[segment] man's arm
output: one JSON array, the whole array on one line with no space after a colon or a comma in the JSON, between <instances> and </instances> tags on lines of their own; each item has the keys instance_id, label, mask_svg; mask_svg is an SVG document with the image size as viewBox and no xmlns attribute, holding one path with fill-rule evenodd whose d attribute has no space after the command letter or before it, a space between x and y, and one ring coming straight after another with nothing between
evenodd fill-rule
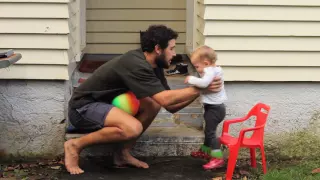
<instances>
[{"instance_id":1,"label":"man's arm","mask_svg":"<svg viewBox=\"0 0 320 180\"><path fill-rule=\"evenodd\" d=\"M193 102L197 97L197 95L195 98L191 99L189 99L181 103L176 104L168 106L168 107L165 109L171 113L175 113L180 110L184 108Z\"/></svg>"},{"instance_id":2,"label":"man's arm","mask_svg":"<svg viewBox=\"0 0 320 180\"><path fill-rule=\"evenodd\" d=\"M158 93L152 96L153 99L159 104L166 109L169 109L170 107L170 106L179 104L192 99L193 100L199 96L200 92L196 87L188 87L188 88L173 90L166 90Z\"/></svg>"}]
</instances>

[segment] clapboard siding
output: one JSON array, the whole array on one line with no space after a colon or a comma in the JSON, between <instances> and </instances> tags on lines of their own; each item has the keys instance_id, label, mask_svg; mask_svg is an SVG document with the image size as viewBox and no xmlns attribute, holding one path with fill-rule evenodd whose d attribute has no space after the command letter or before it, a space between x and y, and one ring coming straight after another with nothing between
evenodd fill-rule
<instances>
[{"instance_id":1,"label":"clapboard siding","mask_svg":"<svg viewBox=\"0 0 320 180\"><path fill-rule=\"evenodd\" d=\"M14 3L12 2L20 3L24 2L31 3L40 3L38 2L45 3L67 3L71 0L0 0L0 4L2 2L7 2Z\"/></svg>"},{"instance_id":2,"label":"clapboard siding","mask_svg":"<svg viewBox=\"0 0 320 180\"><path fill-rule=\"evenodd\" d=\"M145 21L87 21L87 32L118 32L123 33L130 32L134 32L139 33L137 32L145 30L152 24L162 24L166 25L179 32L186 32L185 25L186 27L186 25L185 21L179 21L175 22L171 21L151 21L153 22Z\"/></svg>"},{"instance_id":3,"label":"clapboard siding","mask_svg":"<svg viewBox=\"0 0 320 180\"><path fill-rule=\"evenodd\" d=\"M132 1L124 0L96 0L92 1L88 1L87 8L90 9L185 9L186 5L186 4L185 0L163 0L159 1L155 0L136 0Z\"/></svg>"},{"instance_id":4,"label":"clapboard siding","mask_svg":"<svg viewBox=\"0 0 320 180\"><path fill-rule=\"evenodd\" d=\"M17 33L20 34L68 34L69 32L69 28L68 21L65 19L14 19L10 18L4 19L0 17L0 33L3 34ZM7 25L10 24L10 26Z\"/></svg>"},{"instance_id":5,"label":"clapboard siding","mask_svg":"<svg viewBox=\"0 0 320 180\"><path fill-rule=\"evenodd\" d=\"M87 44L86 50L94 54L121 54L123 53L140 47L140 44L122 44L124 43L118 44L109 44L111 43L98 44L94 43L96 44ZM181 44L177 44L176 47L176 52L183 52L185 48L185 45Z\"/></svg>"},{"instance_id":6,"label":"clapboard siding","mask_svg":"<svg viewBox=\"0 0 320 180\"><path fill-rule=\"evenodd\" d=\"M22 54L23 54L23 59L22 59L15 64L30 64L30 65L34 64L38 65L39 64L43 64L62 65L66 65L66 62L68 62L68 54L67 50L53 49L21 49L15 48L15 52L16 51ZM0 49L0 51L4 50L6 49Z\"/></svg>"},{"instance_id":7,"label":"clapboard siding","mask_svg":"<svg viewBox=\"0 0 320 180\"><path fill-rule=\"evenodd\" d=\"M7 70L2 70L0 78L3 79L37 79L64 80L69 79L68 72L69 57L67 52L70 46L69 39L69 7L68 9L69 0L50 0L46 1L42 0L24 0L20 1L12 0L0 0L0 46L1 50L9 49L13 49L17 52L22 54L22 59L12 66Z\"/></svg>"},{"instance_id":8,"label":"clapboard siding","mask_svg":"<svg viewBox=\"0 0 320 180\"><path fill-rule=\"evenodd\" d=\"M0 69L0 75L1 73L0 79L31 79L50 80L63 80L67 77L69 76L68 73L68 69L66 66L60 65L33 65L25 64L23 65L13 65L6 69Z\"/></svg>"},{"instance_id":9,"label":"clapboard siding","mask_svg":"<svg viewBox=\"0 0 320 180\"><path fill-rule=\"evenodd\" d=\"M140 37L139 32L147 29L151 24L163 24L174 29L180 33L177 50L178 53L184 53L186 26L186 4L185 0L177 0L173 1L169 0L160 1L154 0L140 0L136 1L116 0L97 0L93 1L87 1L87 40L88 44L86 48L86 53L104 53L102 54L124 53L131 48L139 47Z\"/></svg>"},{"instance_id":10,"label":"clapboard siding","mask_svg":"<svg viewBox=\"0 0 320 180\"><path fill-rule=\"evenodd\" d=\"M288 7L280 6L232 6L222 5L216 6L205 6L205 14L203 15L200 14L200 17L210 20L254 20L261 21L266 20L266 21L270 20L275 21L320 21L320 10L319 12L320 7L304 7L286 6Z\"/></svg>"},{"instance_id":11,"label":"clapboard siding","mask_svg":"<svg viewBox=\"0 0 320 180\"><path fill-rule=\"evenodd\" d=\"M284 21L286 22L280 21L260 21L257 25L257 21L237 21L233 20L229 21L207 21L205 24L202 18L198 17L198 29L204 34L202 35L217 36L276 36L316 36L320 36L320 23L318 22Z\"/></svg>"},{"instance_id":12,"label":"clapboard siding","mask_svg":"<svg viewBox=\"0 0 320 180\"><path fill-rule=\"evenodd\" d=\"M50 3L52 4L46 3L1 3L0 10L0 17L5 18L17 18L21 19L28 18L34 18L38 19L49 18L68 18L68 9L65 4L57 3Z\"/></svg>"},{"instance_id":13,"label":"clapboard siding","mask_svg":"<svg viewBox=\"0 0 320 180\"><path fill-rule=\"evenodd\" d=\"M227 0L229 1L223 0L197 0L200 2L207 5L231 5L229 6L236 5L258 5L256 6L264 5L283 6L320 6L320 4L319 0L276 0Z\"/></svg>"},{"instance_id":14,"label":"clapboard siding","mask_svg":"<svg viewBox=\"0 0 320 180\"><path fill-rule=\"evenodd\" d=\"M225 71L225 76L227 81L320 81L319 71L320 73L320 48L319 44L320 40L320 2L311 0L305 1L295 1L273 0L269 1L255 0L236 0L227 1L217 0L213 1L205 0L198 0L195 6L196 17L195 44L199 46L204 44L213 47L218 53L218 63L224 67Z\"/></svg>"},{"instance_id":15,"label":"clapboard siding","mask_svg":"<svg viewBox=\"0 0 320 180\"><path fill-rule=\"evenodd\" d=\"M15 48L32 49L68 49L69 47L68 35L49 35L29 34L11 34L3 35L5 34L0 34L1 43L0 44L0 48L7 49L9 49L13 47Z\"/></svg>"},{"instance_id":16,"label":"clapboard siding","mask_svg":"<svg viewBox=\"0 0 320 180\"><path fill-rule=\"evenodd\" d=\"M218 51L218 64L225 66L265 66L276 67L278 66L287 67L289 62L285 60L290 56L290 66L294 67L305 66L307 67L320 66L320 62L319 58L320 56L320 52L312 52L290 51Z\"/></svg>"},{"instance_id":17,"label":"clapboard siding","mask_svg":"<svg viewBox=\"0 0 320 180\"><path fill-rule=\"evenodd\" d=\"M88 9L87 12L87 20L118 20L122 21L131 20L136 20L140 21L151 20L151 21L155 20L164 21L162 20L171 21L185 21L186 19L186 10L182 9L181 10L169 9L125 9L127 10L121 9ZM117 14L116 16L114 15Z\"/></svg>"},{"instance_id":18,"label":"clapboard siding","mask_svg":"<svg viewBox=\"0 0 320 180\"><path fill-rule=\"evenodd\" d=\"M95 44L93 43L102 44L106 42L106 41L110 43L134 43L139 42L140 36L140 34L138 33L87 33L87 43L90 44ZM184 33L179 33L179 38L177 39L177 43L180 44L184 44L186 41L186 34Z\"/></svg>"},{"instance_id":19,"label":"clapboard siding","mask_svg":"<svg viewBox=\"0 0 320 180\"><path fill-rule=\"evenodd\" d=\"M320 72L318 67L270 67L266 66L264 67L224 67L224 76L227 81L266 81L281 82L288 81L288 82L292 81L295 82L302 81L319 82Z\"/></svg>"},{"instance_id":20,"label":"clapboard siding","mask_svg":"<svg viewBox=\"0 0 320 180\"><path fill-rule=\"evenodd\" d=\"M320 51L320 47L319 43L320 41L320 37L289 37L291 36L285 37L263 37L241 36L242 37L236 36L237 37L231 36L207 36L200 40L200 44L205 44L213 47L217 50L228 50L251 51Z\"/></svg>"}]
</instances>

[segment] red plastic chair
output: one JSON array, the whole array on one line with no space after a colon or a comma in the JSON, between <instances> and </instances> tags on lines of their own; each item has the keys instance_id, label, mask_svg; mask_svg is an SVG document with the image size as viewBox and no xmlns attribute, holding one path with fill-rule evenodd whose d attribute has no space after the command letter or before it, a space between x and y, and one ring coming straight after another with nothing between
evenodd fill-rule
<instances>
[{"instance_id":1,"label":"red plastic chair","mask_svg":"<svg viewBox=\"0 0 320 180\"><path fill-rule=\"evenodd\" d=\"M270 109L268 105L262 103L258 103L253 107L245 117L229 120L225 120L223 126L223 130L222 135L220 138L221 144L223 144L229 148L230 153L228 161L226 180L231 180L232 178L237 159L238 152L241 147L250 148L251 162L251 166L255 168L256 166L256 161L255 148L260 148L261 153L263 170L264 174L267 172L265 155L264 148L264 129ZM256 120L255 127L242 129L239 134L239 137L234 137L228 134L230 124L242 122L248 120L252 116L256 116ZM245 132L253 131L253 135L249 138L245 137Z\"/></svg>"}]
</instances>

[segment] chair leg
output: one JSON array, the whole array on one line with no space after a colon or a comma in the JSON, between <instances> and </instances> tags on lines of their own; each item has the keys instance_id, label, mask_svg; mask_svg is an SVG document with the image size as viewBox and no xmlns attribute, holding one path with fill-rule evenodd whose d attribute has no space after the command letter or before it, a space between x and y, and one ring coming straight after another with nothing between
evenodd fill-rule
<instances>
[{"instance_id":1,"label":"chair leg","mask_svg":"<svg viewBox=\"0 0 320 180\"><path fill-rule=\"evenodd\" d=\"M239 147L230 147L229 150L230 148L230 153L228 161L227 171L226 180L232 180L233 174L235 167L238 155Z\"/></svg>"},{"instance_id":2,"label":"chair leg","mask_svg":"<svg viewBox=\"0 0 320 180\"><path fill-rule=\"evenodd\" d=\"M265 155L264 147L263 144L260 148L262 161L262 165L264 174L268 173L267 172L266 158Z\"/></svg>"},{"instance_id":3,"label":"chair leg","mask_svg":"<svg viewBox=\"0 0 320 180\"><path fill-rule=\"evenodd\" d=\"M251 163L251 166L254 168L256 168L256 157L255 148L250 148Z\"/></svg>"}]
</instances>

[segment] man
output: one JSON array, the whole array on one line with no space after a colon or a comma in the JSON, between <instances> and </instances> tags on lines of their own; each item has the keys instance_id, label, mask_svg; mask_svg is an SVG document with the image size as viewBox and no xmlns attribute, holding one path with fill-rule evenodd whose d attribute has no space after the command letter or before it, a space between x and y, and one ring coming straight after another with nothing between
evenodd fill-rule
<instances>
[{"instance_id":1,"label":"man","mask_svg":"<svg viewBox=\"0 0 320 180\"><path fill-rule=\"evenodd\" d=\"M80 130L84 130L92 132L79 138L66 141L64 145L65 153L65 165L67 170L72 174L79 174L85 172L78 166L79 155L80 151L87 146L100 143L116 143L124 145L116 153L114 157L115 164L120 166L128 164L142 168L149 168L148 164L135 158L130 154L130 150L137 139L148 127L157 115L162 106L171 113L177 112L188 105L198 97L200 90L194 87L190 87L177 90L170 90L163 72L163 68L168 68L172 58L176 55L175 50L175 46L178 35L175 31L162 25L150 26L141 39L141 49L133 50L111 60L100 67L82 84L76 89L71 98L69 104L69 119L71 124ZM140 108L138 114L134 117L119 109L111 105L111 102L114 97L128 91L132 91L140 101ZM221 86L221 79L216 79L208 90L214 91L218 91Z\"/></svg>"}]
</instances>

